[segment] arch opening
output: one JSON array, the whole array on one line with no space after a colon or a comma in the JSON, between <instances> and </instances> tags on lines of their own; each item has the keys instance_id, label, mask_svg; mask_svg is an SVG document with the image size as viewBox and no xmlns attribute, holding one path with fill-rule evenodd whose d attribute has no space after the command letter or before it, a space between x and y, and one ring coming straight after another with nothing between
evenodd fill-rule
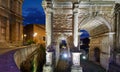
<instances>
[{"instance_id":1,"label":"arch opening","mask_svg":"<svg viewBox=\"0 0 120 72\"><path fill-rule=\"evenodd\" d=\"M89 56L89 60L94 62L98 62L100 65L106 69L107 69L107 68L109 64L109 60L111 52L110 52L112 47L111 47L113 44L112 37L113 39L113 33L111 36L111 32L113 31L112 27L113 28L112 26L107 20L100 16L96 16L96 17L89 19L91 18L85 19L85 21L81 23L79 29L82 30L84 29L85 30L89 33L90 44L89 45L89 54L88 52ZM88 22L85 22L86 21Z\"/></svg>"}]
</instances>

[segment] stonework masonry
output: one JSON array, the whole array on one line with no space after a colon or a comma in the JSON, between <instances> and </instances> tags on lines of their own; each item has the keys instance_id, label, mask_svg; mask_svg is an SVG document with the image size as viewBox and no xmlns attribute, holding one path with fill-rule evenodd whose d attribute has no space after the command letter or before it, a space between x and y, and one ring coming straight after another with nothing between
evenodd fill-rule
<instances>
[{"instance_id":1,"label":"stonework masonry","mask_svg":"<svg viewBox=\"0 0 120 72\"><path fill-rule=\"evenodd\" d=\"M38 44L42 44L45 45L45 26L44 25L34 24L31 24L24 26L24 37L23 37L24 39L24 43L26 43L30 40L34 40L33 41Z\"/></svg>"},{"instance_id":2,"label":"stonework masonry","mask_svg":"<svg viewBox=\"0 0 120 72\"><path fill-rule=\"evenodd\" d=\"M11 46L17 46L22 45L22 34L23 36L22 32L23 34L22 18L22 6L23 0L0 0L0 48L3 48Z\"/></svg>"}]
</instances>

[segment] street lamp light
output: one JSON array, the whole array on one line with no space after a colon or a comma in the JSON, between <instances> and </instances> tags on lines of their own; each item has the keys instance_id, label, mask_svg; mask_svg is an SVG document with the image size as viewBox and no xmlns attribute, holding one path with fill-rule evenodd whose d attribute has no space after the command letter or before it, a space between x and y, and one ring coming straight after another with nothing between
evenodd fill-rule
<instances>
[{"instance_id":1,"label":"street lamp light","mask_svg":"<svg viewBox=\"0 0 120 72\"><path fill-rule=\"evenodd\" d=\"M26 37L28 35L25 34L22 36Z\"/></svg>"},{"instance_id":2,"label":"street lamp light","mask_svg":"<svg viewBox=\"0 0 120 72\"><path fill-rule=\"evenodd\" d=\"M37 33L35 33L34 32L33 37L36 37L37 35Z\"/></svg>"}]
</instances>

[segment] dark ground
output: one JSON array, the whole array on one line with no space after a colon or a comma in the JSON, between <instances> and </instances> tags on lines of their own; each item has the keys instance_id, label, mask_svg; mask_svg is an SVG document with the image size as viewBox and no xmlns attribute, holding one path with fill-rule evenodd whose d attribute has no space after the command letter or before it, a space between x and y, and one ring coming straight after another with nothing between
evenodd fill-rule
<instances>
[{"instance_id":1,"label":"dark ground","mask_svg":"<svg viewBox=\"0 0 120 72\"><path fill-rule=\"evenodd\" d=\"M14 61L14 54L16 50L11 50L13 51L10 51L6 53L0 55L0 72L20 72L20 71L17 67ZM82 60L81 63L82 69L83 67L83 72L106 72L105 69L104 69L99 65L87 60ZM57 67L56 67L54 72L70 72L70 70L71 62L69 62L65 60L60 59L58 63Z\"/></svg>"}]
</instances>

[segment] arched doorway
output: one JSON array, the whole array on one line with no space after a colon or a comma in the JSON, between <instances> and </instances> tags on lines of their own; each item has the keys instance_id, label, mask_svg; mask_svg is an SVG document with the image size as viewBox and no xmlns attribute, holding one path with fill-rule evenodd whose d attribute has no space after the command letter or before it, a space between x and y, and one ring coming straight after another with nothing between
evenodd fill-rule
<instances>
[{"instance_id":1,"label":"arched doorway","mask_svg":"<svg viewBox=\"0 0 120 72\"><path fill-rule=\"evenodd\" d=\"M63 51L61 50L67 49L67 45L66 40L61 40L60 45L60 51Z\"/></svg>"},{"instance_id":2,"label":"arched doorway","mask_svg":"<svg viewBox=\"0 0 120 72\"><path fill-rule=\"evenodd\" d=\"M94 54L95 62L101 63L100 62L100 49L97 47L95 47L94 50Z\"/></svg>"}]
</instances>

